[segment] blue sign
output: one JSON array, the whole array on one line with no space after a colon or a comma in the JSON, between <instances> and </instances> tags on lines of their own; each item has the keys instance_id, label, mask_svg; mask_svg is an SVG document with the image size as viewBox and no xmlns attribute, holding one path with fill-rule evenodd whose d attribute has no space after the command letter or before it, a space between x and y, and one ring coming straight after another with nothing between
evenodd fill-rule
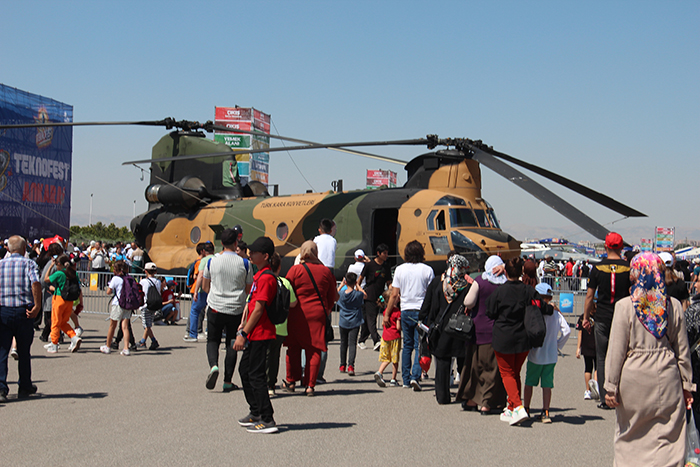
<instances>
[{"instance_id":1,"label":"blue sign","mask_svg":"<svg viewBox=\"0 0 700 467\"><path fill-rule=\"evenodd\" d=\"M69 237L72 169L72 127L41 127L0 130L0 219L0 237L20 234L29 239L59 235L65 238ZM0 84L0 122L7 124L57 122L71 122L73 117L73 107L45 97L26 92Z\"/></svg>"},{"instance_id":2,"label":"blue sign","mask_svg":"<svg viewBox=\"0 0 700 467\"><path fill-rule=\"evenodd\" d=\"M570 313L570 314L574 313L574 297L573 293L561 293L559 296L559 308L561 313Z\"/></svg>"}]
</instances>

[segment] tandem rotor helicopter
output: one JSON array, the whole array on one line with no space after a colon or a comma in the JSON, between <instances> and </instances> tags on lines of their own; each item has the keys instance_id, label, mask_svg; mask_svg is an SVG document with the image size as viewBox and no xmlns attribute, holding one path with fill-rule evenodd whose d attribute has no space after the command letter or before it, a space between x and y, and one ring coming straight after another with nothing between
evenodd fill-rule
<instances>
[{"instance_id":1,"label":"tandem rotor helicopter","mask_svg":"<svg viewBox=\"0 0 700 467\"><path fill-rule=\"evenodd\" d=\"M443 271L448 251L455 250L466 257L475 268L493 253L506 258L520 255L520 242L501 229L493 209L481 195L481 164L514 183L597 238L604 240L607 229L561 198L507 163L517 165L553 181L626 217L647 217L640 212L605 195L557 174L494 150L480 141L463 138L439 138L435 135L409 140L325 144L253 131L234 130L238 132L299 143L295 146L254 150L237 150L205 137L205 132L231 130L209 122L176 121L168 118L160 121L61 123L53 122L10 125L0 125L0 129L55 126L124 125L164 126L169 132L153 147L151 160L124 161L123 165L151 164L150 184L145 193L150 209L131 220L131 228L137 241L164 272L183 274L196 256L196 244L208 240L216 243L224 229L241 224L248 239L263 235L270 236L283 259L283 272L291 267L302 243L315 236L321 218L333 219L336 226L336 277L342 277L353 262L356 248L372 253L381 242L389 246L391 266L400 263L405 244L415 239L424 245L427 263L437 271ZM230 169L236 165L236 154L300 150L326 148L404 165L409 178L403 187L374 190L362 190L271 196L261 182L251 182L244 186ZM356 150L351 148L390 145L426 146L430 151L407 162Z\"/></svg>"}]
</instances>

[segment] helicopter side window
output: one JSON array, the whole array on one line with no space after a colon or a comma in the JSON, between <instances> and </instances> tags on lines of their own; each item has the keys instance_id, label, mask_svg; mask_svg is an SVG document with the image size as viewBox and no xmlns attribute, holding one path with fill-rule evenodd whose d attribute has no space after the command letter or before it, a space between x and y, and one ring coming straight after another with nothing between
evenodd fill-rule
<instances>
[{"instance_id":1,"label":"helicopter side window","mask_svg":"<svg viewBox=\"0 0 700 467\"><path fill-rule=\"evenodd\" d=\"M465 208L450 208L450 224L452 228L461 227L479 227L474 216L471 209Z\"/></svg>"},{"instance_id":2,"label":"helicopter side window","mask_svg":"<svg viewBox=\"0 0 700 467\"><path fill-rule=\"evenodd\" d=\"M434 210L430 212L427 218L427 226L428 230L446 230L445 214L444 210Z\"/></svg>"},{"instance_id":3,"label":"helicopter side window","mask_svg":"<svg viewBox=\"0 0 700 467\"><path fill-rule=\"evenodd\" d=\"M461 206L466 206L465 200L452 196L447 195L449 196L445 196L438 200L435 204L437 206L441 205L456 206L456 205Z\"/></svg>"},{"instance_id":4,"label":"helicopter side window","mask_svg":"<svg viewBox=\"0 0 700 467\"><path fill-rule=\"evenodd\" d=\"M434 237L429 237L432 249L435 255L448 255L451 249L447 237Z\"/></svg>"}]
</instances>

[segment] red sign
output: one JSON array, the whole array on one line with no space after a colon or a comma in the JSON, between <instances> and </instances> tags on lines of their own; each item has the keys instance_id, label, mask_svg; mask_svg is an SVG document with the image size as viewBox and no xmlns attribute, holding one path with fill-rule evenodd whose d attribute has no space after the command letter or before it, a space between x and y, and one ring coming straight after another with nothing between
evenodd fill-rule
<instances>
[{"instance_id":1,"label":"red sign","mask_svg":"<svg viewBox=\"0 0 700 467\"><path fill-rule=\"evenodd\" d=\"M252 123L250 122L239 121L239 122L224 121L220 121L216 120L215 124L226 127L231 129L231 132L238 130L252 131ZM218 131L218 133L224 133L226 132Z\"/></svg>"},{"instance_id":2,"label":"red sign","mask_svg":"<svg viewBox=\"0 0 700 467\"><path fill-rule=\"evenodd\" d=\"M230 121L242 121L240 120L251 121L251 108L229 107L215 107L215 120Z\"/></svg>"},{"instance_id":3,"label":"red sign","mask_svg":"<svg viewBox=\"0 0 700 467\"><path fill-rule=\"evenodd\" d=\"M255 109L253 109L253 118L258 121L265 123L269 126L270 122L270 115Z\"/></svg>"}]
</instances>

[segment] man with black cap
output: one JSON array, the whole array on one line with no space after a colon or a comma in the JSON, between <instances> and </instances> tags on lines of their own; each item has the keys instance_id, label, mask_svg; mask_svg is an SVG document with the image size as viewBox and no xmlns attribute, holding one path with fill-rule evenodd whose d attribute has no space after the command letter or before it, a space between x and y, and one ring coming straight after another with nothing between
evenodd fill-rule
<instances>
[{"instance_id":1,"label":"man with black cap","mask_svg":"<svg viewBox=\"0 0 700 467\"><path fill-rule=\"evenodd\" d=\"M234 229L225 229L221 235L223 251L202 265L202 289L207 295L207 315L208 329L206 350L210 371L207 377L205 385L208 390L214 389L219 373L218 363L219 349L223 332L226 332L225 345L226 351L224 365L224 373L223 392L229 392L235 388L232 380L237 358L237 352L232 348L231 343L239 327L245 307L247 291L253 280L252 268L248 260L240 257L235 252L240 232Z\"/></svg>"},{"instance_id":2,"label":"man with black cap","mask_svg":"<svg viewBox=\"0 0 700 467\"><path fill-rule=\"evenodd\" d=\"M239 367L239 372L245 396L249 406L249 414L238 421L240 425L246 427L249 432L258 433L276 433L278 429L273 418L273 409L268 392L266 376L266 357L269 346L276 340L276 329L268 317L266 306L271 305L277 293L277 282L275 276L265 271L270 271L269 260L274 252L274 243L269 237L259 237L249 246L250 258L259 270L255 275L248 305L246 310L233 347L236 350L243 350L243 354Z\"/></svg>"},{"instance_id":3,"label":"man with black cap","mask_svg":"<svg viewBox=\"0 0 700 467\"><path fill-rule=\"evenodd\" d=\"M590 317L593 309L595 296L597 290L597 305L595 317L594 335L596 347L597 381L592 379L589 384L592 396L599 395L601 402L598 407L602 409L611 409L604 402L605 393L603 386L605 379L605 363L611 326L615 304L621 299L630 295L630 270L629 263L621 257L621 251L623 247L623 239L617 232L611 232L606 235L605 244L607 258L596 264L591 269L589 278L582 325L586 330L590 330L591 326Z\"/></svg>"}]
</instances>

